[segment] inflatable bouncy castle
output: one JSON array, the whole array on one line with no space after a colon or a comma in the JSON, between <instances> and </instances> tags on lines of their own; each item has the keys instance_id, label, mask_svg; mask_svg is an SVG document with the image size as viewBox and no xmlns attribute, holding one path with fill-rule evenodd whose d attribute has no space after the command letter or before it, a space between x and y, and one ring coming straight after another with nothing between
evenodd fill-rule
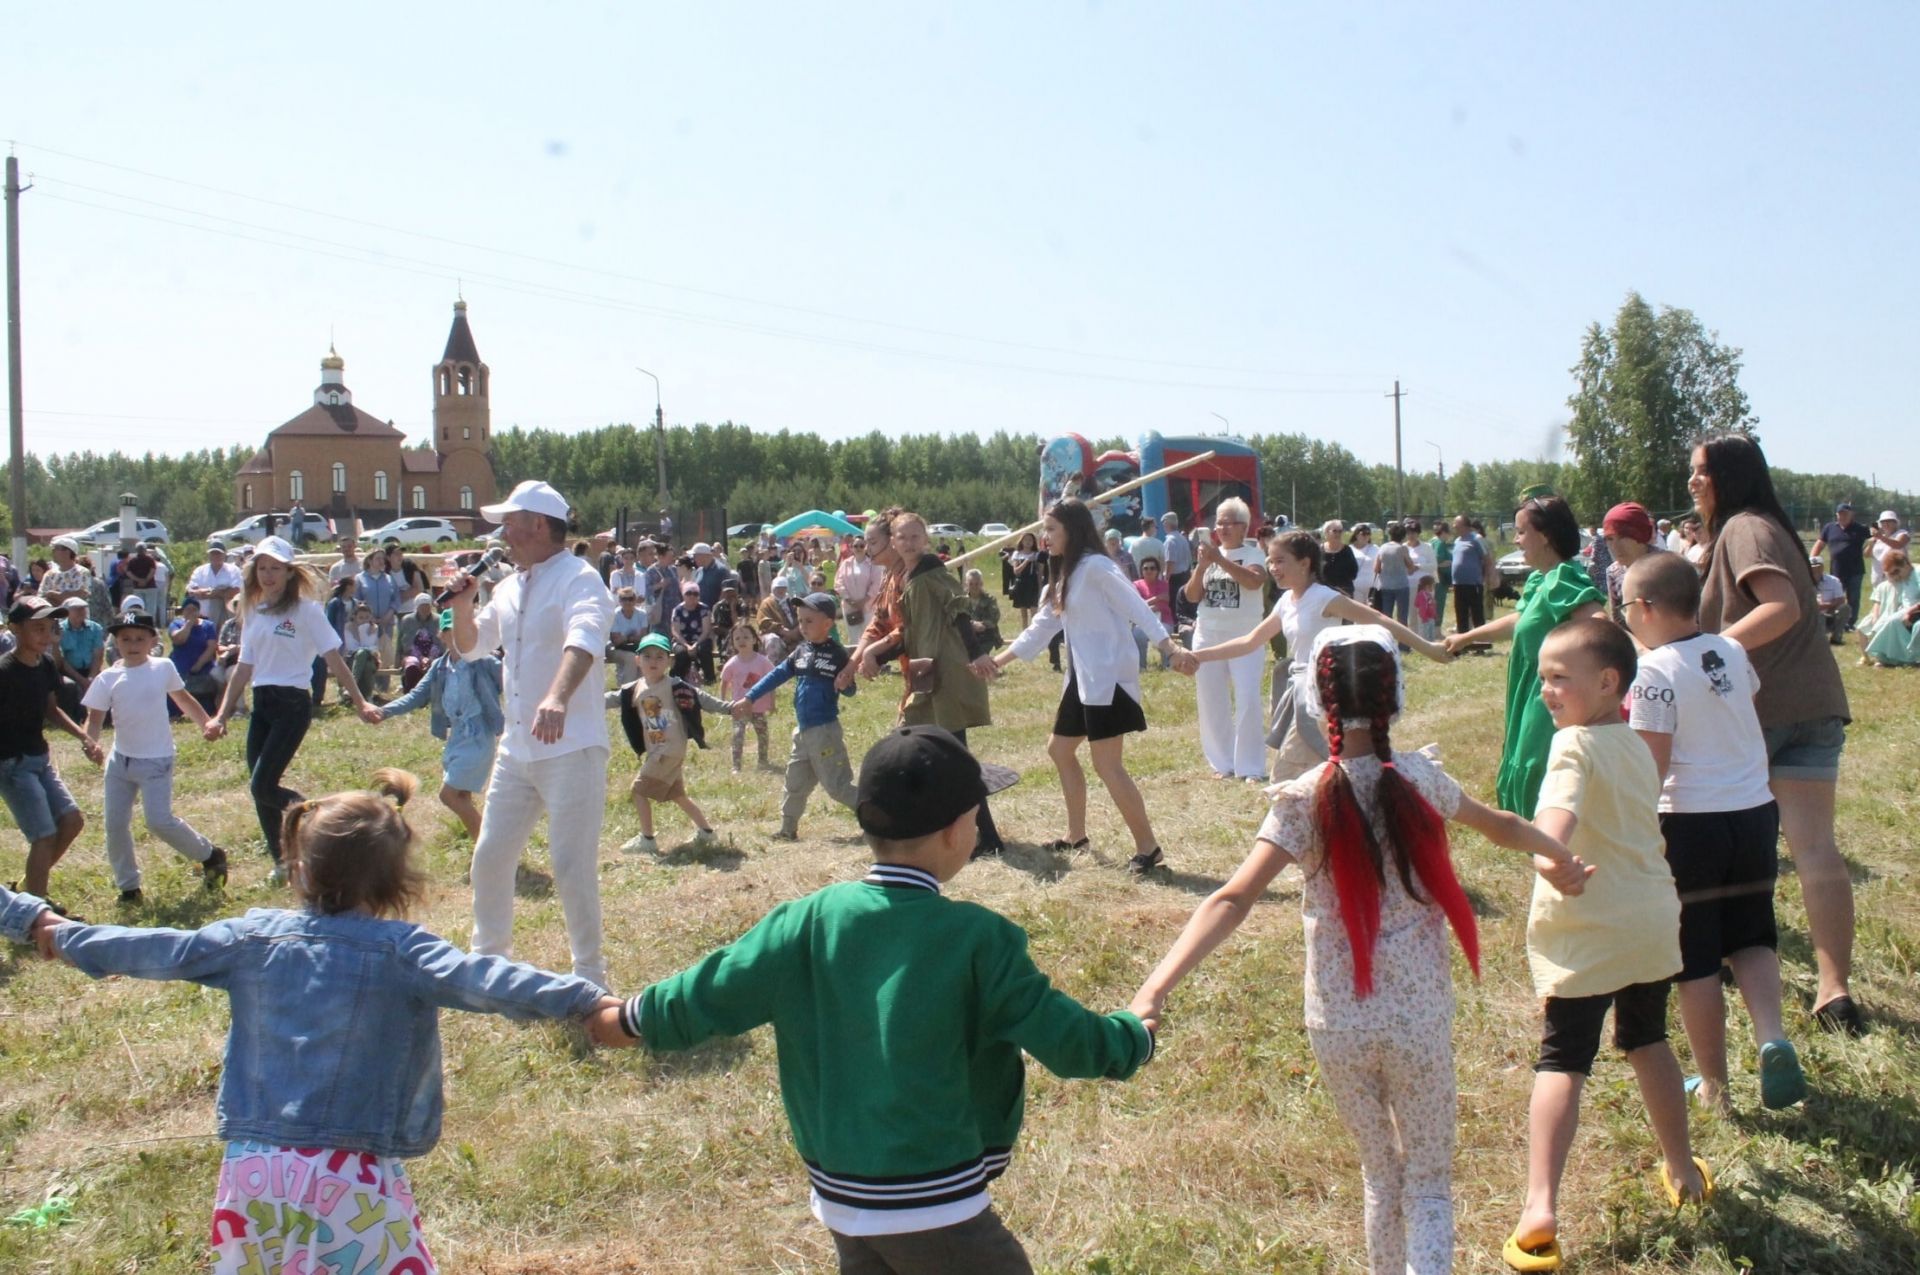
<instances>
[{"instance_id":1,"label":"inflatable bouncy castle","mask_svg":"<svg viewBox=\"0 0 1920 1275\"><path fill-rule=\"evenodd\" d=\"M1060 436L1043 445L1040 455L1040 511L1068 493L1088 497L1109 491L1138 477L1208 451L1216 452L1213 459L1151 483L1094 508L1097 523L1114 526L1128 536L1137 533L1143 520L1157 519L1171 510L1185 529L1210 520L1218 502L1237 495L1259 515L1262 494L1258 457L1250 447L1235 439L1192 436L1167 438L1156 432L1143 437L1136 452L1110 451L1095 455L1091 444L1077 433Z\"/></svg>"}]
</instances>

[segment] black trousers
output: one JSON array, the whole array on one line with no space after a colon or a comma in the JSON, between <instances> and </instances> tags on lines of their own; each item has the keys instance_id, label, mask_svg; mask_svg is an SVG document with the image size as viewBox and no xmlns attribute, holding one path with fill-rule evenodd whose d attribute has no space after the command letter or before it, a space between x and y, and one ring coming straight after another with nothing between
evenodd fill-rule
<instances>
[{"instance_id":1,"label":"black trousers","mask_svg":"<svg viewBox=\"0 0 1920 1275\"><path fill-rule=\"evenodd\" d=\"M1452 587L1456 625L1456 632L1465 633L1486 623L1484 585L1465 585L1456 583Z\"/></svg>"},{"instance_id":2,"label":"black trousers","mask_svg":"<svg viewBox=\"0 0 1920 1275\"><path fill-rule=\"evenodd\" d=\"M285 810L303 799L300 794L283 787L281 781L311 724L313 700L307 687L254 686L253 701L246 744L246 758L250 774L250 790L270 855L278 863L282 858L281 826Z\"/></svg>"},{"instance_id":3,"label":"black trousers","mask_svg":"<svg viewBox=\"0 0 1920 1275\"><path fill-rule=\"evenodd\" d=\"M684 680L697 660L703 674L704 684L710 685L717 681L713 640L708 638L695 645L691 654L679 650L674 654L671 675Z\"/></svg>"},{"instance_id":4,"label":"black trousers","mask_svg":"<svg viewBox=\"0 0 1920 1275\"><path fill-rule=\"evenodd\" d=\"M976 846L995 851L1002 849L1004 845L992 816L988 800L982 797L977 817ZM967 730L960 730L952 733L963 745L967 745Z\"/></svg>"}]
</instances>

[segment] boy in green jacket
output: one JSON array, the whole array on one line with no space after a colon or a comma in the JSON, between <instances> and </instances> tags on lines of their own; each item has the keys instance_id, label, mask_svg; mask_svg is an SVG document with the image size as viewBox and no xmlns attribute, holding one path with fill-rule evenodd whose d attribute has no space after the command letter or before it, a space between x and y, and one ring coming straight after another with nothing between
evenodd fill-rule
<instances>
[{"instance_id":1,"label":"boy in green jacket","mask_svg":"<svg viewBox=\"0 0 1920 1275\"><path fill-rule=\"evenodd\" d=\"M1051 985L1029 957L1025 931L987 908L945 898L940 887L966 866L976 841L975 815L984 797L1016 781L1011 771L981 765L943 728L921 725L892 730L865 756L858 783L857 818L876 859L866 876L778 906L739 940L589 1021L596 1043L682 1050L711 1037L774 1024L783 1098L798 1151L810 1174L812 1212L832 1231L842 1273L1030 1273L1024 1249L992 1210L986 1184L1006 1170L1024 1110L1024 1050L1059 1076L1127 1078L1153 1055L1153 1033L1131 1012L1097 1015Z\"/></svg>"}]
</instances>

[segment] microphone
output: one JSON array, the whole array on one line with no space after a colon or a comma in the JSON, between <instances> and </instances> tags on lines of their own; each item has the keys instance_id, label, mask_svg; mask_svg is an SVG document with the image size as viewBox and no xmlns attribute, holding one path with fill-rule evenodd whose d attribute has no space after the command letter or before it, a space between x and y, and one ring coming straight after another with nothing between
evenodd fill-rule
<instances>
[{"instance_id":1,"label":"microphone","mask_svg":"<svg viewBox=\"0 0 1920 1275\"><path fill-rule=\"evenodd\" d=\"M489 550L455 579L456 586L461 580L480 577L503 559L503 551L496 547ZM441 608L448 606L458 589L450 587L437 595L433 600L435 608Z\"/></svg>"}]
</instances>

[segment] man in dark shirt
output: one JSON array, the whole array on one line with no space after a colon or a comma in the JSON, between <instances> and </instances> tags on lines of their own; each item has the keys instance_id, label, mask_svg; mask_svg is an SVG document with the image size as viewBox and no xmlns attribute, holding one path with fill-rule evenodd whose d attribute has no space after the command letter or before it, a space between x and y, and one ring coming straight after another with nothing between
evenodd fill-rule
<instances>
[{"instance_id":1,"label":"man in dark shirt","mask_svg":"<svg viewBox=\"0 0 1920 1275\"><path fill-rule=\"evenodd\" d=\"M1851 614L1857 617L1860 613L1860 597L1862 582L1865 573L1864 548L1871 535L1871 528L1855 520L1853 504L1843 500L1837 507L1834 521L1826 524L1812 550L1813 557L1827 550L1831 555L1831 574L1840 581L1846 593Z\"/></svg>"},{"instance_id":2,"label":"man in dark shirt","mask_svg":"<svg viewBox=\"0 0 1920 1275\"><path fill-rule=\"evenodd\" d=\"M0 794L30 846L21 889L46 900L50 871L84 828L84 819L52 764L44 727L49 721L79 740L88 759L98 765L102 760L102 749L59 707L55 697L59 677L51 652L56 642L53 604L32 596L17 599L8 610L8 625L16 646L0 657Z\"/></svg>"}]
</instances>

